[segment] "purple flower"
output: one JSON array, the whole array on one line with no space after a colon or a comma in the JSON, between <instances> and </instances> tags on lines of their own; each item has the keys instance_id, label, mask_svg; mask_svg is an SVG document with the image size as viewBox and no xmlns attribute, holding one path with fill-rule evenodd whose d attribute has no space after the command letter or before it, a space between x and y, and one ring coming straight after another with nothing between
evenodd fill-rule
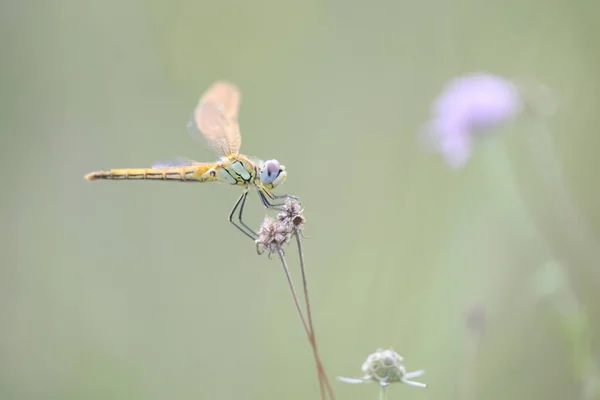
<instances>
[{"instance_id":1,"label":"purple flower","mask_svg":"<svg viewBox=\"0 0 600 400\"><path fill-rule=\"evenodd\" d=\"M448 164L454 168L461 168L471 156L473 136L489 132L496 127L515 118L523 108L523 100L519 89L513 82L498 76L482 73L476 73L463 76L451 80L433 104L430 121L426 125L423 133L428 144L433 146L433 150L441 153Z\"/></svg>"}]
</instances>

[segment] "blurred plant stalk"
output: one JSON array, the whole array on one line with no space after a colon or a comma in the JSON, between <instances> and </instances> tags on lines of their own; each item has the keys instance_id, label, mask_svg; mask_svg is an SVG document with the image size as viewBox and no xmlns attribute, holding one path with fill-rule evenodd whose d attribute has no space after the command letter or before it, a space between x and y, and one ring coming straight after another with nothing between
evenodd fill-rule
<instances>
[{"instance_id":1,"label":"blurred plant stalk","mask_svg":"<svg viewBox=\"0 0 600 400\"><path fill-rule=\"evenodd\" d=\"M571 287L564 267L556 262L547 262L538 272L535 282L535 291L540 300L549 302L555 312L562 332L571 356L571 367L575 378L579 380L581 385L580 400L600 400L600 368L594 357L593 346L594 333L590 323L589 317L585 309L578 300L577 295Z\"/></svg>"}]
</instances>

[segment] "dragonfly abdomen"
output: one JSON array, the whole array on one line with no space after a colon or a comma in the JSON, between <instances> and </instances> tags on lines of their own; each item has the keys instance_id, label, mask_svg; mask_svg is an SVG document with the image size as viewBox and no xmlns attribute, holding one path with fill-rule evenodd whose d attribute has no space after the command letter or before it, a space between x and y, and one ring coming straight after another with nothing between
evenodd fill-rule
<instances>
[{"instance_id":1,"label":"dragonfly abdomen","mask_svg":"<svg viewBox=\"0 0 600 400\"><path fill-rule=\"evenodd\" d=\"M160 169L145 168L115 169L93 172L84 177L90 181L103 179L108 180L151 180L174 181L187 182L185 181L198 182L205 182L217 180L214 168L206 168L203 166L195 166L191 167L180 167Z\"/></svg>"}]
</instances>

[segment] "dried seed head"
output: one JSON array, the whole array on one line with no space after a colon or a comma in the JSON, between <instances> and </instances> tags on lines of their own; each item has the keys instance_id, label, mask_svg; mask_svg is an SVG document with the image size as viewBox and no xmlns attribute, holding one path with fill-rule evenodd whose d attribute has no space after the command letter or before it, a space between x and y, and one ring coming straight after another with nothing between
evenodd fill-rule
<instances>
[{"instance_id":1,"label":"dried seed head","mask_svg":"<svg viewBox=\"0 0 600 400\"><path fill-rule=\"evenodd\" d=\"M288 198L283 206L282 211L277 215L277 219L283 224L289 226L293 232L301 232L306 222L306 218L302 215L303 211L297 199Z\"/></svg>"},{"instance_id":2,"label":"dried seed head","mask_svg":"<svg viewBox=\"0 0 600 400\"><path fill-rule=\"evenodd\" d=\"M338 380L349 383L357 383L378 382L381 386L386 386L391 383L398 382L418 387L427 387L427 385L419 382L412 381L412 379L422 375L424 371L420 370L408 373L402 363L404 358L391 349L388 350L378 349L375 353L371 354L363 364L362 369L365 375L361 378L350 378L338 377Z\"/></svg>"},{"instance_id":3,"label":"dried seed head","mask_svg":"<svg viewBox=\"0 0 600 400\"><path fill-rule=\"evenodd\" d=\"M269 255L283 249L283 245L289 242L293 232L292 228L284 224L280 221L265 215L265 218L258 231L258 238L256 239L259 255L264 251L268 251Z\"/></svg>"}]
</instances>

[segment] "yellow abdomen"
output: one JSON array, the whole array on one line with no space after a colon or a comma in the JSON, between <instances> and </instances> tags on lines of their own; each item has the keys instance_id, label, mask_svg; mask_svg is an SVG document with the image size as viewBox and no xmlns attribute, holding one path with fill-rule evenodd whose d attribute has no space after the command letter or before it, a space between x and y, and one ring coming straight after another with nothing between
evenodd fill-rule
<instances>
[{"instance_id":1,"label":"yellow abdomen","mask_svg":"<svg viewBox=\"0 0 600 400\"><path fill-rule=\"evenodd\" d=\"M112 169L110 170L93 172L86 175L85 179L92 181L101 179L114 180L153 180L174 181L187 182L185 181L206 182L216 181L216 169L220 165L207 163L192 166L174 167L161 169L143 168Z\"/></svg>"}]
</instances>

